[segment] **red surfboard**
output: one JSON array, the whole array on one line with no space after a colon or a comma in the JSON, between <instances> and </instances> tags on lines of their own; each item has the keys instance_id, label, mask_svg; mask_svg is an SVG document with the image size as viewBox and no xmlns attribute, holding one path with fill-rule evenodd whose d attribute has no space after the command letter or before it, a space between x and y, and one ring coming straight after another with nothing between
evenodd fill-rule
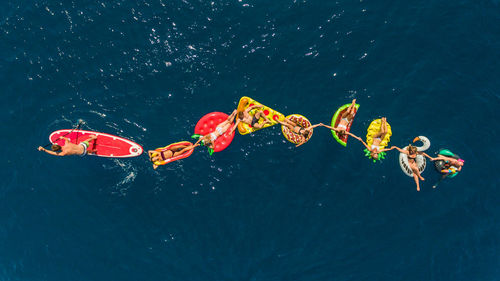
<instances>
[{"instance_id":1,"label":"red surfboard","mask_svg":"<svg viewBox=\"0 0 500 281\"><path fill-rule=\"evenodd\" d=\"M204 135L203 136L211 133L215 131L217 125L227 120L228 116L227 114L220 112L214 112L207 114L200 119L197 123L195 127L194 134ZM227 148L232 141L234 137L235 133L229 134L230 129L221 136L216 139L214 145L214 152L219 152Z\"/></svg>"},{"instance_id":2,"label":"red surfboard","mask_svg":"<svg viewBox=\"0 0 500 281\"><path fill-rule=\"evenodd\" d=\"M61 129L63 130L54 131L49 137L50 143L63 145L64 141L62 137L68 138L73 143L78 144L87 139L92 135L98 136L96 140L90 142L88 150L96 150L95 154L87 154L103 157L123 158L130 157L135 157L141 155L144 149L138 144L127 139L109 134L91 131L67 129Z\"/></svg>"}]
</instances>

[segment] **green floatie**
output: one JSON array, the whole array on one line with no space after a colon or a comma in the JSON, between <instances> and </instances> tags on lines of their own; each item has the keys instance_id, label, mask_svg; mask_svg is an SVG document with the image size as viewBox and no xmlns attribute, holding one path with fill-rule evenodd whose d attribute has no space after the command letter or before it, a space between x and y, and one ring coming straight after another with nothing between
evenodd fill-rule
<instances>
[{"instance_id":1,"label":"green floatie","mask_svg":"<svg viewBox=\"0 0 500 281\"><path fill-rule=\"evenodd\" d=\"M449 150L447 149L442 149L437 153L444 156L453 157L453 158L457 157L456 155Z\"/></svg>"},{"instance_id":2,"label":"green floatie","mask_svg":"<svg viewBox=\"0 0 500 281\"><path fill-rule=\"evenodd\" d=\"M385 159L386 152L379 152L378 155L379 155L378 159L374 159L371 155L371 151L365 148L364 151L365 153L366 154L364 155L373 160L373 163L376 163L377 160L380 161L384 159Z\"/></svg>"},{"instance_id":3,"label":"green floatie","mask_svg":"<svg viewBox=\"0 0 500 281\"><path fill-rule=\"evenodd\" d=\"M203 137L203 136L198 134L194 134L190 137L194 139L199 139ZM210 156L214 153L214 150L212 148L208 147L208 152ZM205 143L202 139L201 144L205 146Z\"/></svg>"}]
</instances>

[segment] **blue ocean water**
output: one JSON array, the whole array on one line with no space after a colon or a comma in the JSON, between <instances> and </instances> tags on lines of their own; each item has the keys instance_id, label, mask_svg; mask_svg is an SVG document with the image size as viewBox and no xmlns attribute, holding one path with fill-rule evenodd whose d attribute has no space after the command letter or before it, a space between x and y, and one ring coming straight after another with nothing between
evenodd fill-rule
<instances>
[{"instance_id":1,"label":"blue ocean water","mask_svg":"<svg viewBox=\"0 0 500 281\"><path fill-rule=\"evenodd\" d=\"M496 167L500 94L500 1L265 1L251 0L191 1L144 0L138 1L31 1L7 0L0 5L1 140L3 149L0 192L0 280L500 280L500 205ZM336 109L356 97L361 106L351 131L363 137L371 120L385 115L393 130L391 144L403 147L420 134L431 140L430 154L445 146L466 160L462 173L432 189L439 176L429 164L418 193L412 179L401 173L394 151L381 163L373 164L364 155L361 144L351 139L346 149L338 145L326 129L317 129L309 142L297 149L283 138L278 125L246 136L237 135L229 148L211 156L200 148L191 157L153 170L146 155L130 159L55 157L36 151L54 130L73 127L80 118L86 122L84 128L119 135L140 143L147 150L190 138L198 118L211 111L232 112L241 96L251 97L287 115L299 112L315 123L328 123Z\"/></svg>"}]
</instances>

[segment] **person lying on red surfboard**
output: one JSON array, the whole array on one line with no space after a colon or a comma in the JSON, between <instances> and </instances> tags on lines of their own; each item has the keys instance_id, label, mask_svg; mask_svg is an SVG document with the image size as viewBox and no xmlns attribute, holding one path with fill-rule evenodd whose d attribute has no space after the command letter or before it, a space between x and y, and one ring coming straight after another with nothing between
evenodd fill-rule
<instances>
[{"instance_id":1,"label":"person lying on red surfboard","mask_svg":"<svg viewBox=\"0 0 500 281\"><path fill-rule=\"evenodd\" d=\"M311 133L314 128L319 126L323 124L319 123L321 124L312 125L306 128L303 127L298 124L287 118L284 119L284 121L281 121L277 118L275 118L276 121L284 126L285 126L294 133L300 136L301 137L299 143L295 146L297 147L307 142L309 134Z\"/></svg>"},{"instance_id":2,"label":"person lying on red surfboard","mask_svg":"<svg viewBox=\"0 0 500 281\"><path fill-rule=\"evenodd\" d=\"M262 128L267 124L272 124L272 122L267 118L263 110L257 110L252 116L249 112L254 109L257 108L261 108L264 106L260 105L252 105L243 110L239 110L237 113L236 122L235 127L237 127L240 122L247 124L252 127L256 129L260 129ZM242 107L245 107L248 102L246 99L242 104ZM263 123L259 123L260 118L261 119L265 120L264 121Z\"/></svg>"},{"instance_id":3,"label":"person lying on red surfboard","mask_svg":"<svg viewBox=\"0 0 500 281\"><path fill-rule=\"evenodd\" d=\"M229 134L232 134L236 128L236 126L232 126L238 110L234 110L228 117L226 120L217 125L215 131L200 138L204 145L212 149L214 148L214 143L217 138L223 135L229 130Z\"/></svg>"},{"instance_id":4,"label":"person lying on red surfboard","mask_svg":"<svg viewBox=\"0 0 500 281\"><path fill-rule=\"evenodd\" d=\"M63 137L60 138L64 140L64 144L61 146L57 144L53 144L51 147L52 150L48 150L40 146L38 148L39 151L43 151L49 154L57 156L62 156L77 155L84 156L88 154L92 154L96 152L95 150L90 150L89 148L91 140L92 141L98 138L94 135L92 135L87 139L77 144L71 143L70 139Z\"/></svg>"},{"instance_id":5,"label":"person lying on red surfboard","mask_svg":"<svg viewBox=\"0 0 500 281\"><path fill-rule=\"evenodd\" d=\"M340 134L345 134L346 131L349 124L353 119L355 115L356 111L355 102L356 104L356 99L353 99L351 104L346 111L342 114L341 119L336 128L326 125L323 124L323 126L335 131L339 133Z\"/></svg>"}]
</instances>

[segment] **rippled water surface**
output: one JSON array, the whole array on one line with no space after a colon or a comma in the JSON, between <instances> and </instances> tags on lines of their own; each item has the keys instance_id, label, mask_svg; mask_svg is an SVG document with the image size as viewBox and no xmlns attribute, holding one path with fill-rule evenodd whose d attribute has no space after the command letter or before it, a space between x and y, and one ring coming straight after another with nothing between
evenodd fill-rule
<instances>
[{"instance_id":1,"label":"rippled water surface","mask_svg":"<svg viewBox=\"0 0 500 281\"><path fill-rule=\"evenodd\" d=\"M2 144L0 199L0 280L454 280L500 280L500 206L497 171L500 94L500 1L253 1L249 0L197 1L144 0L140 1L6 1L0 5L0 61ZM412 179L401 173L394 151L382 163L372 164L364 155L361 144L351 138L346 149L336 143L327 129L318 128L309 143L297 148L285 140L278 125L246 136L237 135L228 149L210 156L205 149L198 149L191 157L153 170L146 155L130 159L55 157L36 151L54 130L73 127L79 119L85 120L85 129L120 135L139 143L147 150L190 138L198 118L211 111L232 112L241 96L251 97L287 115L299 112L315 123L328 123L336 109L356 97L361 106L351 131L363 137L371 120L385 115L393 129L392 145L405 146L417 135L427 136L431 142L430 154L445 146L466 159L464 170L453 179L443 181L436 190L431 187L439 177L430 164L423 174L422 191L417 193Z\"/></svg>"}]
</instances>

